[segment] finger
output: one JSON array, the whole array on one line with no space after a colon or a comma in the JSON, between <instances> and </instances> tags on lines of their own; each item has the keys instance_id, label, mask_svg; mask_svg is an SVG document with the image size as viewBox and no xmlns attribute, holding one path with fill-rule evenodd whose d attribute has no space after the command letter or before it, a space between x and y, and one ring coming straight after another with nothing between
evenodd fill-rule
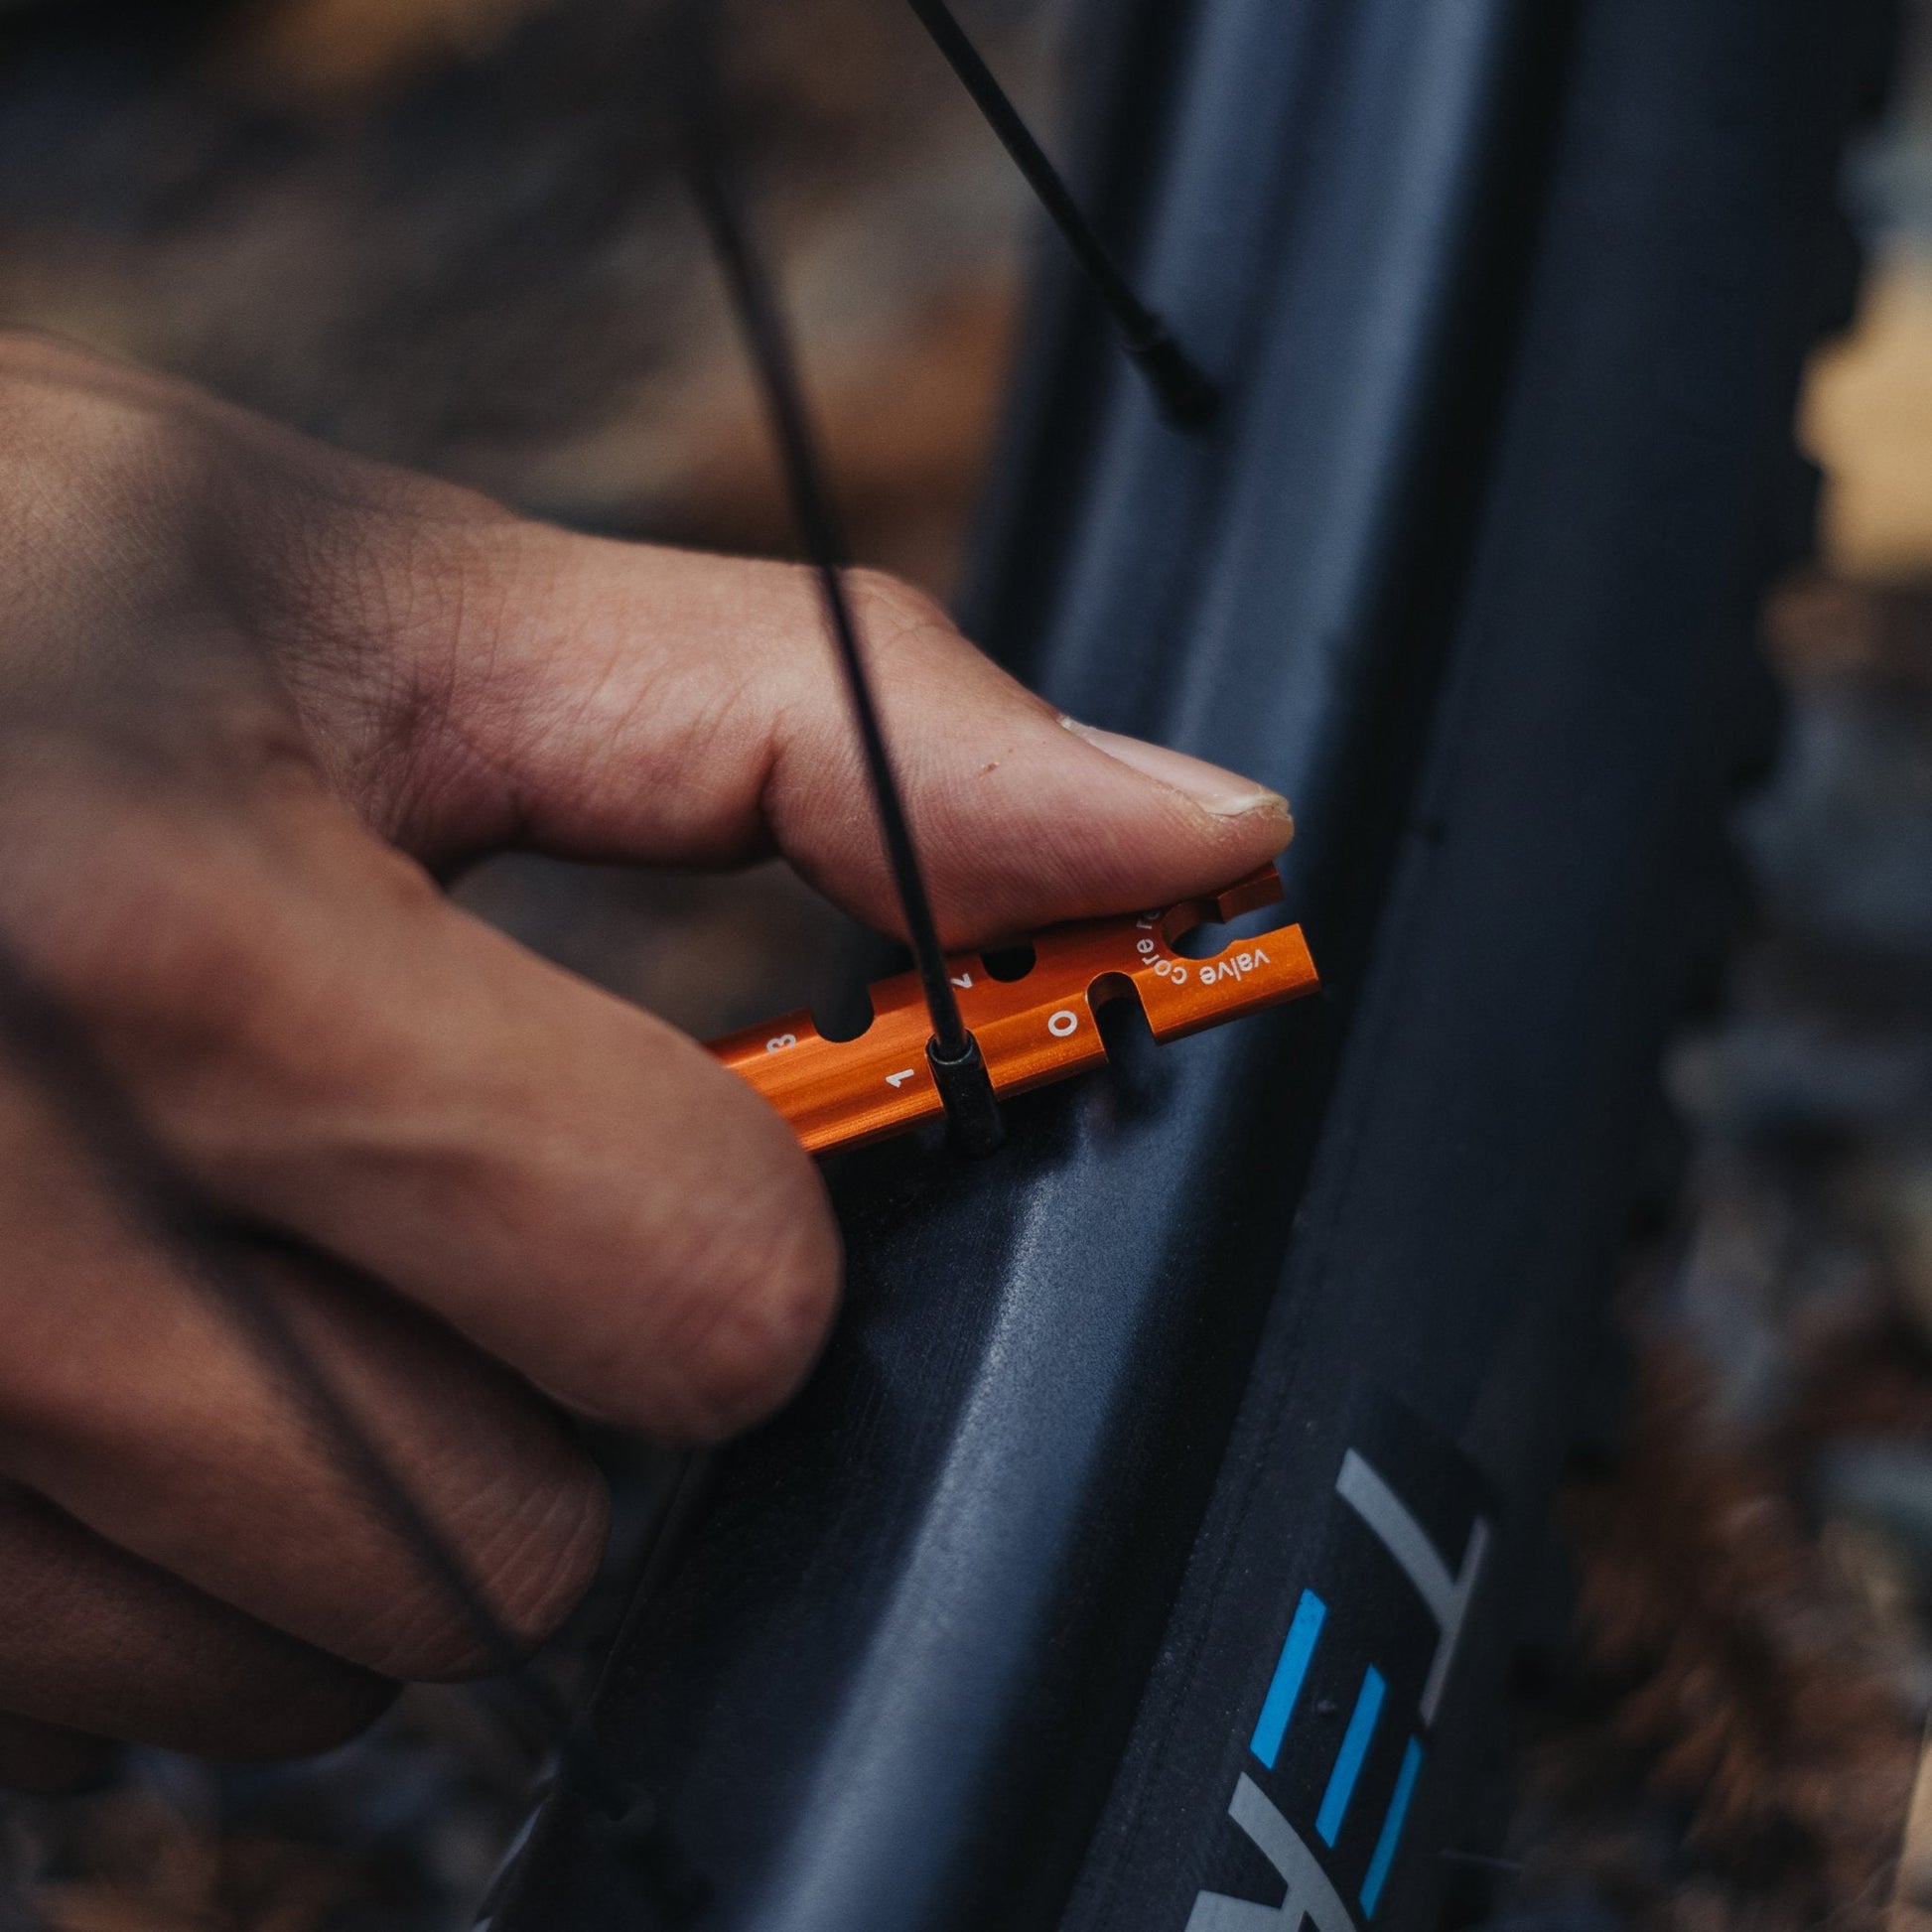
<instances>
[{"instance_id":1,"label":"finger","mask_svg":"<svg viewBox=\"0 0 1932 1932\"><path fill-rule=\"evenodd\" d=\"M332 798L293 790L239 822L143 794L118 813L103 802L47 821L3 897L42 976L96 1040L165 1141L225 1206L300 1236L438 1313L486 1351L580 1411L673 1440L713 1440L772 1409L802 1378L829 1322L840 1280L839 1238L817 1173L784 1123L748 1086L673 1029L541 961L454 907Z\"/></svg>"},{"instance_id":2,"label":"finger","mask_svg":"<svg viewBox=\"0 0 1932 1932\"><path fill-rule=\"evenodd\" d=\"M89 645L20 652L36 701L65 717L83 690L96 740L106 717L151 757L162 740L195 739L221 778L262 763L292 698L308 728L307 743L364 814L434 863L515 840L586 856L717 863L777 846L860 916L891 926L897 917L814 581L806 572L573 536L519 520L469 492L347 457L180 385L44 345L10 341L4 348L14 444L70 459L42 465L68 490L23 566ZM861 572L850 580L944 933L960 944L1081 913L1128 909L1221 885L1281 850L1292 830L1282 800L1247 779L1123 739L1080 737L966 644L936 608L899 584ZM88 527L106 504L127 542L92 549L77 574L62 531ZM186 711L163 733L144 729L158 705ZM281 688L253 658L266 645Z\"/></svg>"},{"instance_id":3,"label":"finger","mask_svg":"<svg viewBox=\"0 0 1932 1932\"><path fill-rule=\"evenodd\" d=\"M309 680L323 739L358 738L353 778L371 815L420 853L436 858L516 840L579 856L709 864L743 860L775 844L834 898L878 926L897 923L842 679L829 649L816 580L800 569L590 540L523 524L456 525L437 541L377 542L355 556L364 575L408 581L376 599L378 610L407 609L408 631L374 621L381 647L337 651L335 676ZM863 572L851 579L860 625L943 930L957 944L1063 918L1157 903L1223 884L1281 852L1293 831L1284 800L1254 781L1141 742L1073 729L966 642L936 607L903 586ZM368 586L342 607L369 618Z\"/></svg>"},{"instance_id":4,"label":"finger","mask_svg":"<svg viewBox=\"0 0 1932 1932\"><path fill-rule=\"evenodd\" d=\"M385 1709L395 1686L273 1630L114 1547L21 1488L0 1483L0 1573L8 1582L0 1600L0 1708L12 1723L0 1722L0 1772L72 1769L88 1733L208 1755L248 1759L301 1754L336 1745L362 1728Z\"/></svg>"},{"instance_id":5,"label":"finger","mask_svg":"<svg viewBox=\"0 0 1932 1932\"><path fill-rule=\"evenodd\" d=\"M0 1360L0 1467L111 1542L274 1627L389 1677L451 1676L501 1665L484 1628L362 1486L362 1474L223 1298L127 1224L75 1157L13 1093L5 1163L11 1185L0 1196L0 1251L8 1255L0 1314L10 1344ZM488 1616L523 1642L545 1635L576 1600L596 1570L605 1520L601 1478L530 1393L438 1325L364 1286L284 1255L218 1252L207 1247L207 1265L233 1270L241 1292L273 1309L407 1488L472 1581Z\"/></svg>"}]
</instances>

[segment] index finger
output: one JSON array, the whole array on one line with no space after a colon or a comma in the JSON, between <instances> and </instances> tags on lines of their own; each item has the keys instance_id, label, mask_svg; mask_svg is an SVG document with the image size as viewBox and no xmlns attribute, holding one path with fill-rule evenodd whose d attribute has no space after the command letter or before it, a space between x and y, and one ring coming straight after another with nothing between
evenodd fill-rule
<instances>
[{"instance_id":1,"label":"index finger","mask_svg":"<svg viewBox=\"0 0 1932 1932\"><path fill-rule=\"evenodd\" d=\"M418 854L439 859L514 842L574 857L710 865L738 863L775 847L846 909L882 928L898 924L844 687L826 635L817 582L803 569L577 537L536 525L497 521L451 527L397 561L364 550L361 568L409 573L409 596L380 598L377 608L412 612L408 633L365 639L359 676L384 679L401 740L362 769L363 809ZM1054 920L1128 909L1214 888L1277 855L1293 832L1285 801L1263 785L1160 748L1071 725L971 646L933 603L893 580L862 572L852 578L856 614L944 937L957 945ZM367 691L342 690L357 717L367 717Z\"/></svg>"}]
</instances>

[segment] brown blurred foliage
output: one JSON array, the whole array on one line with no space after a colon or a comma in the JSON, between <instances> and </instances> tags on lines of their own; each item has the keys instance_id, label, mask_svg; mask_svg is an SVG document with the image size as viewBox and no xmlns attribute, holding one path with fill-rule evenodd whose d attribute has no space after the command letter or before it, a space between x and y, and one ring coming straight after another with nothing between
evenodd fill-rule
<instances>
[{"instance_id":1,"label":"brown blurred foliage","mask_svg":"<svg viewBox=\"0 0 1932 1932\"><path fill-rule=\"evenodd\" d=\"M221 6L177 0L122 43L88 48L85 9L0 13L0 124L13 106L17 139L0 138L0 323L50 331L178 373L356 451L446 475L538 513L614 533L781 550L790 540L757 400L682 185L664 52L665 0L255 0ZM759 224L780 266L861 557L944 589L953 575L970 495L990 439L1015 315L1022 190L906 10L863 0L733 0L723 10L732 95ZM1022 95L1042 107L1044 0L979 0L965 10Z\"/></svg>"},{"instance_id":2,"label":"brown blurred foliage","mask_svg":"<svg viewBox=\"0 0 1932 1932\"><path fill-rule=\"evenodd\" d=\"M1877 1658L1861 1608L1768 1466L1725 1445L1712 1423L1708 1379L1677 1345L1658 1337L1646 1349L1629 1435L1614 1468L1571 1483L1563 1516L1581 1561L1580 1657L1571 1691L1588 1718L1537 1746L1529 1763L1539 1802L1568 1820L1535 1852L1538 1883L1586 1876L1644 1925L1680 1925L1687 1897L1725 1901L1714 1922L1796 1929L1820 1922L1874 1926L1883 1919L1917 1753L1916 1725ZM1637 1832L1607 1822L1640 1809L1642 1798L1663 1801L1683 1818L1684 1853L1661 1869Z\"/></svg>"}]
</instances>

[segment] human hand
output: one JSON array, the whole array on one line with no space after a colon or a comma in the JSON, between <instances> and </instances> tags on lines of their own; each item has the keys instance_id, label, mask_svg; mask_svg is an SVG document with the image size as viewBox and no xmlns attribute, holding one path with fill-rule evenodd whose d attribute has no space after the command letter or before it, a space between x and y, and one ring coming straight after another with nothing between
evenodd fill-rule
<instances>
[{"instance_id":1,"label":"human hand","mask_svg":"<svg viewBox=\"0 0 1932 1932\"><path fill-rule=\"evenodd\" d=\"M266 1238L247 1264L523 1641L549 1631L589 1582L604 1536L604 1495L558 1407L683 1444L713 1441L771 1411L804 1375L834 1311L839 1240L816 1171L766 1104L677 1031L533 956L443 898L432 874L506 845L614 861L728 867L774 849L856 915L891 929L897 918L813 583L798 569L598 541L531 524L457 488L345 458L183 387L34 341L0 343L0 547L11 597L0 652L0 941L72 1020L162 1148L211 1203ZM348 1483L242 1335L135 1220L31 1080L0 1066L0 1780L58 1777L100 1735L239 1757L319 1748L365 1724L398 1681L480 1669L477 1636ZM942 928L958 944L1217 887L1280 851L1291 831L1282 801L1246 780L1152 747L1076 733L971 648L933 606L900 584L861 574L854 592Z\"/></svg>"}]
</instances>

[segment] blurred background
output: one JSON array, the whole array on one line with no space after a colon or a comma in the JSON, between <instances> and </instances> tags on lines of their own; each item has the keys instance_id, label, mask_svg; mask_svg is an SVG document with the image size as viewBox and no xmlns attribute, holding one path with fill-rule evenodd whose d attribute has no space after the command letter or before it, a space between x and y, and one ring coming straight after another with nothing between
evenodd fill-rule
<instances>
[{"instance_id":1,"label":"blurred background","mask_svg":"<svg viewBox=\"0 0 1932 1932\"><path fill-rule=\"evenodd\" d=\"M1763 629L1791 699L1784 761L1738 825L1753 936L1668 1068L1689 1188L1664 1188L1623 1290L1598 1422L1578 1461L1497 1772L1509 1841L1469 1853L1455 1916L1521 1928L1932 1928L1932 1783L1920 1746L1932 1701L1932 0L1920 0L1893 116L1847 172L1872 264L1860 321L1813 368L1801 429L1824 474L1822 556L1773 596ZM0 0L0 319L177 372L341 445L468 483L534 513L610 534L782 553L786 517L756 405L666 140L654 0ZM733 0L733 82L761 222L782 267L858 553L945 595L956 579L996 419L1031 229L1019 184L903 9L880 0ZM0 1932L436 1932L465 1925L528 1804L540 1748L486 1687L413 1689L371 1738L315 1764L239 1771L131 1752L99 1789L62 1802L0 1801ZM637 877L521 859L487 865L459 888L470 903L548 953L704 1035L842 990L841 921L770 867L723 882ZM960 9L1020 98L1051 129L1060 0L974 0ZM608 1580L544 1664L571 1691L609 1630L651 1482L649 1455L612 1444L622 1512Z\"/></svg>"}]
</instances>

